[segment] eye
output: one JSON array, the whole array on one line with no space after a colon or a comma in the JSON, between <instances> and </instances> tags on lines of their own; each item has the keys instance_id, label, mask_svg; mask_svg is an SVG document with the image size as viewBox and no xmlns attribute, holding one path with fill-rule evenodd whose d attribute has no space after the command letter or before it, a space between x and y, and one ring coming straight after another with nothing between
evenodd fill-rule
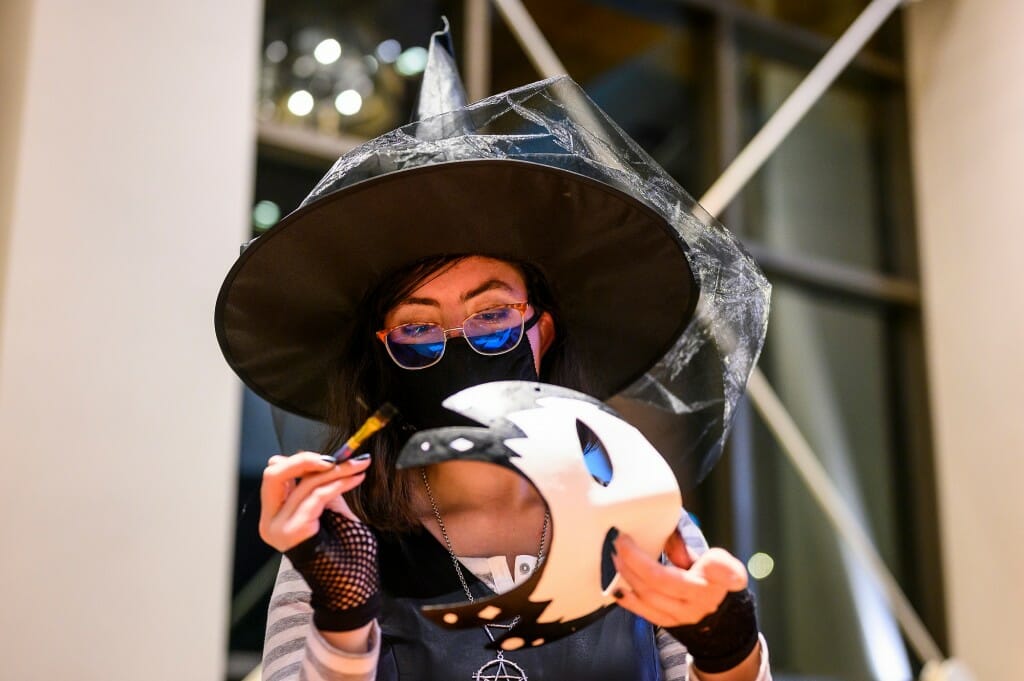
<instances>
[{"instance_id":1,"label":"eye","mask_svg":"<svg viewBox=\"0 0 1024 681\"><path fill-rule=\"evenodd\" d=\"M608 486L612 480L613 472L610 458L603 444L596 434L585 424L577 419L576 426L585 465L595 481L603 486Z\"/></svg>"},{"instance_id":2,"label":"eye","mask_svg":"<svg viewBox=\"0 0 1024 681\"><path fill-rule=\"evenodd\" d=\"M482 323L494 325L499 325L503 324L512 317L515 311L511 308L503 307L483 311L473 315L474 319Z\"/></svg>"},{"instance_id":3,"label":"eye","mask_svg":"<svg viewBox=\"0 0 1024 681\"><path fill-rule=\"evenodd\" d=\"M436 332L439 327L435 324L423 323L412 323L400 326L392 330L390 334L391 339L397 342L414 342L431 338Z\"/></svg>"}]
</instances>

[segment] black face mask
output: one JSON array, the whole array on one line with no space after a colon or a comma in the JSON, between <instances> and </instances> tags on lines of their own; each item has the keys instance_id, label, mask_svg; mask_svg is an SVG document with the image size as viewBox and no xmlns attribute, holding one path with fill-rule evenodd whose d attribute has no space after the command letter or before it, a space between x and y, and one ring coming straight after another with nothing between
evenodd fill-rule
<instances>
[{"instance_id":1,"label":"black face mask","mask_svg":"<svg viewBox=\"0 0 1024 681\"><path fill-rule=\"evenodd\" d=\"M498 355L483 355L473 350L463 338L457 337L449 340L441 361L425 369L410 371L394 365L397 392L392 399L407 423L419 430L446 426L469 425L480 425L444 408L440 403L452 394L471 386L499 380L539 380L535 367L533 354L529 340L525 338L511 351Z\"/></svg>"}]
</instances>

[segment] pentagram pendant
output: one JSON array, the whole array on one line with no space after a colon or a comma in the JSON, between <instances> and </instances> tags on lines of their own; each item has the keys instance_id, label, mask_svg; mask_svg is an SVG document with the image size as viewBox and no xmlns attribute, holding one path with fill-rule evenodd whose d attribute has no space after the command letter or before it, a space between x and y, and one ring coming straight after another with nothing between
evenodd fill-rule
<instances>
[{"instance_id":1,"label":"pentagram pendant","mask_svg":"<svg viewBox=\"0 0 1024 681\"><path fill-rule=\"evenodd\" d=\"M524 670L515 663L509 660L504 659L503 655L503 651L498 651L496 658L486 663L476 671L472 677L473 681L527 681L527 676Z\"/></svg>"}]
</instances>

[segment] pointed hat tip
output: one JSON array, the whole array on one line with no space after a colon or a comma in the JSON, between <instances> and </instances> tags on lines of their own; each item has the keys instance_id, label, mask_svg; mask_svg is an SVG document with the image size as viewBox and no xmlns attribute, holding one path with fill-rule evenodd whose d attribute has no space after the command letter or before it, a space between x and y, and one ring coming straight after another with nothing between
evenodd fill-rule
<instances>
[{"instance_id":1,"label":"pointed hat tip","mask_svg":"<svg viewBox=\"0 0 1024 681\"><path fill-rule=\"evenodd\" d=\"M464 87L456 67L448 19L442 15L442 28L431 35L427 61L424 72L417 106L412 120L417 121L465 107L467 98Z\"/></svg>"}]
</instances>

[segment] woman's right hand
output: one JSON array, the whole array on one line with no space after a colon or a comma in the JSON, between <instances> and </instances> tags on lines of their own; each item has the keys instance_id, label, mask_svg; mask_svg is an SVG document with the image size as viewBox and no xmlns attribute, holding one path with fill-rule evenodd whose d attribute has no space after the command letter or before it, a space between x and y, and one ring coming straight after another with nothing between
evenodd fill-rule
<instances>
[{"instance_id":1,"label":"woman's right hand","mask_svg":"<svg viewBox=\"0 0 1024 681\"><path fill-rule=\"evenodd\" d=\"M369 456L353 458L341 464L326 463L317 452L301 452L290 456L277 455L270 458L263 474L261 489L261 510L259 526L260 536L265 542L279 551L286 552L318 533L325 508L353 520L357 520L341 495L362 483L371 460Z\"/></svg>"},{"instance_id":2,"label":"woman's right hand","mask_svg":"<svg viewBox=\"0 0 1024 681\"><path fill-rule=\"evenodd\" d=\"M373 531L354 516L340 495L360 484L365 478L365 471L370 462L369 454L338 464L325 461L316 453L302 452L289 457L272 457L264 473L261 495L260 535L267 543L283 552L309 586L314 625L322 632L333 632L343 636L354 633L360 644L366 644L367 624L376 618L381 606L380 584L377 563L377 540Z\"/></svg>"}]
</instances>

